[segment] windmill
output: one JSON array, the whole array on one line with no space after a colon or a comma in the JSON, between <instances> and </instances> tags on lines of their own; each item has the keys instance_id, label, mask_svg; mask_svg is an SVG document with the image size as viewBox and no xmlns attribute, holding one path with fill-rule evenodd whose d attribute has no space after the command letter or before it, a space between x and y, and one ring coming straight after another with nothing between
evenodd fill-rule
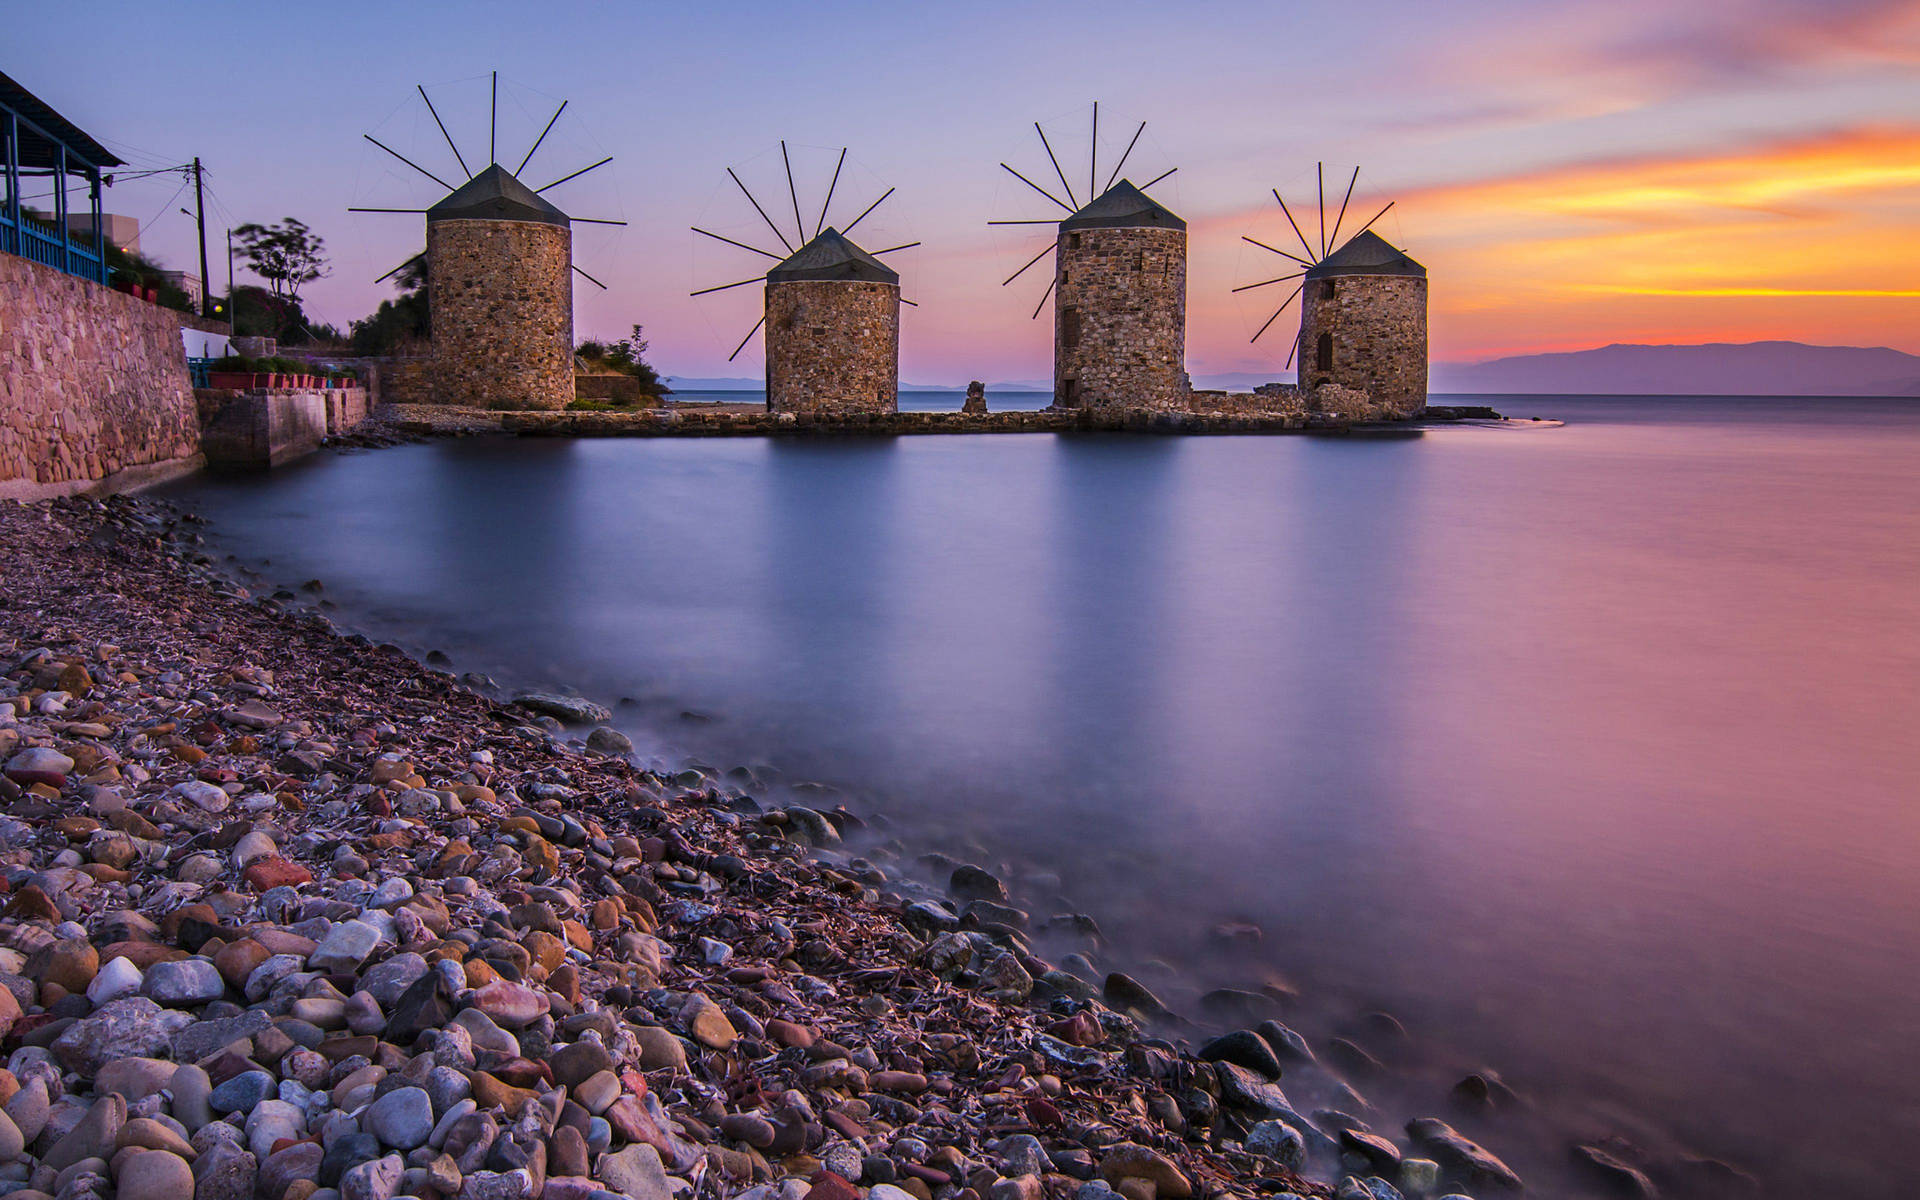
<instances>
[{"instance_id":1,"label":"windmill","mask_svg":"<svg viewBox=\"0 0 1920 1200\"><path fill-rule=\"evenodd\" d=\"M1301 281L1249 341L1256 343L1298 297L1302 300L1301 327L1287 358L1287 368L1300 355L1299 385L1310 395L1326 383L1366 391L1372 402L1394 415L1415 416L1425 408L1427 375L1427 277L1425 268L1371 230L1394 205L1391 200L1343 242L1340 237L1360 171L1355 167L1329 230L1327 216L1324 164L1316 164L1317 233L1310 240L1276 188L1272 193L1304 254L1297 254L1249 236L1242 240L1285 259L1299 270L1232 289L1236 294L1296 280Z\"/></svg>"},{"instance_id":2,"label":"windmill","mask_svg":"<svg viewBox=\"0 0 1920 1200\"><path fill-rule=\"evenodd\" d=\"M774 266L761 275L695 290L694 298L764 283L764 312L727 358L732 363L761 328L765 329L767 407L770 412L851 414L897 412L899 316L900 294L899 275L880 258L922 244L916 240L868 252L847 236L896 191L890 187L840 229L828 223L848 152L842 147L809 234L786 141L779 147L795 224L792 238L730 166L726 173L786 254L694 226L692 233L773 260Z\"/></svg>"},{"instance_id":3,"label":"windmill","mask_svg":"<svg viewBox=\"0 0 1920 1200\"><path fill-rule=\"evenodd\" d=\"M487 164L474 172L423 85L415 88L466 181L457 185L367 133L364 139L446 191L438 201L422 208L354 207L353 212L418 214L426 217L426 249L374 282L381 282L425 258L433 364L431 398L436 402L491 408L563 408L574 399L571 274L576 273L603 290L606 285L572 263L572 223L624 226L625 221L568 216L543 195L612 161L611 155L533 188L521 179L568 105L563 100L512 171L498 162L498 72L490 80Z\"/></svg>"},{"instance_id":4,"label":"windmill","mask_svg":"<svg viewBox=\"0 0 1920 1200\"><path fill-rule=\"evenodd\" d=\"M1040 122L1033 125L1059 187L1059 195L1003 161L1001 168L1066 213L1065 217L991 221L989 225L1054 225L1052 241L1001 283L1008 287L1051 253L1054 257L1053 278L1035 306L1033 320L1053 297L1055 312L1055 406L1062 408L1163 408L1181 402L1185 389L1186 223L1146 194L1148 190L1176 172L1173 167L1138 187L1121 174L1147 126L1141 121L1101 182L1098 103L1093 106L1084 203Z\"/></svg>"}]
</instances>

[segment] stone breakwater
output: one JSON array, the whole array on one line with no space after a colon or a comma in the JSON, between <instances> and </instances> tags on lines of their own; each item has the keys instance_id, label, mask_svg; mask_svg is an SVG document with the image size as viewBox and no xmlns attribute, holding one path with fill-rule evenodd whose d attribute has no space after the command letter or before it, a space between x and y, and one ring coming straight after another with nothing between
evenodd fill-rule
<instances>
[{"instance_id":1,"label":"stone breakwater","mask_svg":"<svg viewBox=\"0 0 1920 1200\"><path fill-rule=\"evenodd\" d=\"M523 696L508 704L222 578L199 548L195 524L158 507L120 499L0 507L0 1033L0 1191L25 1200L382 1200L397 1195L488 1200L1139 1200L1271 1196L1367 1200L1516 1190L1521 1182L1499 1158L1434 1117L1391 1137L1332 1107L1303 1114L1281 1085L1358 1098L1257 991L1214 996L1250 1024L1189 1053L1161 1036L1171 1015L1140 983L1074 955L1057 967L1032 951L1029 922L991 872L959 864L936 894L845 848L855 814L771 803L751 771L643 771L627 755L603 708L573 696ZM1322 1056L1372 1062L1364 1046L1341 1042ZM1504 1102L1498 1082L1480 1079L1480 1103Z\"/></svg>"},{"instance_id":2,"label":"stone breakwater","mask_svg":"<svg viewBox=\"0 0 1920 1200\"><path fill-rule=\"evenodd\" d=\"M523 436L618 437L898 436L940 434L1096 433L1105 432L1170 435L1309 433L1327 434L1417 432L1422 422L1370 424L1327 413L1258 411L1080 410L1006 410L993 412L787 413L660 409L628 411L499 412L415 404L394 404L375 411L378 431L412 437L505 433ZM1430 423L1468 419L1501 419L1490 410L1476 409L1462 416L1450 415L1455 410L1437 410Z\"/></svg>"}]
</instances>

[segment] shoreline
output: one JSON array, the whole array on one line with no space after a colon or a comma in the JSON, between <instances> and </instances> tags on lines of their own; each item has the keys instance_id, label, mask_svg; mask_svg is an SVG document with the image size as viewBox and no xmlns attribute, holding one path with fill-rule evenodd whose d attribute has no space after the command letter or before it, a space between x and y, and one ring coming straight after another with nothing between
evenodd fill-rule
<instances>
[{"instance_id":1,"label":"shoreline","mask_svg":"<svg viewBox=\"0 0 1920 1200\"><path fill-rule=\"evenodd\" d=\"M1297 1080L1310 1078L1318 1068L1300 1068L1297 1057L1283 1069L1280 1062L1307 1051L1304 1042L1279 1025L1227 1035L1204 1048L1200 1059L1187 1055L1171 1044L1152 1036L1166 1026L1156 1027L1153 1017L1166 1015L1156 999L1125 976L1090 980L1047 969L1051 965L1037 958L1027 946L1026 915L1007 906L1006 891L999 881L963 864L954 864L956 871L944 909L934 908L935 898L912 886L902 887L887 880L885 874L860 860L847 861L830 847L858 817L844 812L823 814L797 809L755 814L753 804L743 798L740 788L726 785L738 772L717 779L690 777L684 772L670 779L631 767L616 759L599 757L548 739L551 734L565 735L559 726L549 724L543 733L525 710L517 710L456 686L449 677L422 666L389 647L373 649L366 639L338 634L314 613L279 613L277 604L249 599L231 580L204 561L192 566L181 563L181 557L194 558L192 547L176 539L170 546L147 535L154 531L173 537L191 529L192 517L177 521L156 512L155 507L141 502L118 501L110 506L80 503L6 511L0 524L12 542L20 533L18 517L24 513L46 513L50 528L66 528L72 534L86 533L89 548L106 532L130 527L140 531L140 550L130 553L125 537L115 534L112 540L119 542L109 561L106 555L89 564L102 576L131 573L147 577L159 574L167 586L147 590L140 601L130 601L126 604L150 617L158 595L185 596L223 625L230 623L252 627L257 639L244 639L231 629L195 631L227 654L299 664L297 677L274 676L273 699L282 717L293 718L293 713L328 695L332 685L370 674L403 692L420 692L452 708L451 737L446 726L447 718L429 719L434 728L431 733L416 725L413 738L399 731L384 733L364 749L406 753L423 735L430 744L458 743L463 737L470 743L483 742L499 755L491 769L459 771L460 763L442 758L433 769L420 771L429 791L441 788L472 790L511 779L525 780L557 768L571 776L585 774L592 779L592 787L580 788L576 779L559 786L590 794L576 806L576 796L553 797L531 804L532 811L514 816L494 791L492 805L475 800L467 810L448 822L446 812L409 813L401 806L402 817L411 817L410 833L430 840L441 835L435 824L450 824L459 828L477 823L482 816L493 818L493 830L510 829L514 820L535 821L540 816L593 814L601 820L609 837L623 824L636 840L644 833L661 841L659 857L646 863L653 877L650 901L669 917L647 932L678 952L670 968L661 961L660 984L706 983L708 990L735 998L735 1004L721 1009L735 1023L752 1029L756 1010L765 1010L764 1001L757 1005L738 993L758 984L763 994L775 990L768 981L782 978L782 971L808 967L807 942L788 951L793 956L773 964L766 961L717 973L696 969L684 975L680 973L688 959L703 953L709 958L722 952L709 943L717 914L708 914L686 925L675 920L671 914L687 912L673 897L692 895L695 908L705 908L708 901L744 887L755 900L765 902L764 889L757 889L753 883L762 869L783 880L798 879L802 888L790 911L796 912L792 928L810 924L819 926L824 918L846 918L849 904L843 897L859 892L859 899L850 903L857 914L850 931L836 921L819 930L824 947L815 946L813 954L843 965L859 959L847 944L849 940L877 957L897 959L899 965L849 970L833 981L843 993L818 1010L802 1001L814 1018L810 1024L819 1029L834 1028L836 1040L846 1041L846 1048L854 1052L846 1061L859 1066L863 1061L853 1040L838 1032L840 1028L861 1027L869 1031L866 1042L889 1046L891 1058L867 1054L873 1061L859 1069L880 1071L884 1062L897 1059L921 1070L906 1070L907 1075L919 1075L928 1091L945 1096L946 1109L978 1115L972 1105L985 1106L977 1111L992 1115L996 1104L1025 1104L1027 1116L1025 1122L990 1121L973 1129L972 1135L947 1142L961 1155L963 1165L973 1169L947 1171L950 1183L929 1193L931 1200L972 1195L1000 1200L1028 1200L1040 1193L1060 1195L1086 1187L1079 1177L1097 1173L1131 1196L1149 1190L1139 1184L1142 1177L1119 1174L1120 1167L1108 1169L1100 1151L1119 1153L1123 1163L1132 1161L1127 1144L1147 1148L1165 1156L1166 1162L1152 1161L1150 1174L1159 1175L1166 1164L1177 1167L1177 1176L1199 1195L1264 1193L1322 1196L1334 1193L1334 1184L1350 1173L1356 1176L1351 1185L1342 1183L1339 1195L1383 1195L1378 1190L1368 1193L1359 1179L1368 1175L1386 1181L1427 1186L1410 1188L1411 1194L1439 1195L1439 1165L1429 1168L1419 1154L1427 1152L1450 1168L1448 1175L1456 1182L1472 1188L1475 1195L1497 1194L1501 1184L1518 1181L1504 1165L1451 1129L1437 1130L1431 1125L1420 1125L1421 1131L1435 1140L1418 1142L1402 1151L1394 1139L1364 1134L1365 1126L1355 1118L1337 1119L1344 1115L1318 1111L1312 1119L1293 1109L1279 1085L1283 1070L1292 1088ZM952 1046L928 1048L927 1042L895 1027L889 1030L885 1016L879 1018L880 1029L874 1031L875 1013L885 1013L892 1005L887 993L899 993L903 973L914 978L906 990L918 998L931 994L942 1002L933 1008L954 1020L963 1014L977 1018L971 1029L973 1042L984 1059L971 1071L951 1060ZM670 1125L668 1116L692 1115L691 1101L704 1095L694 1082L700 1070L698 1027L684 1015L691 1012L691 1002L675 996L670 1002L654 998L655 992L617 994L621 1000L638 1000L662 1027L692 1036L685 1048L696 1051L686 1089L676 1091L668 1085L665 1113L655 1115L659 1124ZM1000 1157L988 1135L1011 1136L1014 1127L1041 1135L1051 1149L1086 1155L1062 1161L1057 1155L1047 1164L1050 1169L1013 1174ZM816 1114L834 1112L846 1117L845 1105L859 1112L860 1093L832 1089L826 1071L816 1070L821 1063L802 1069L797 1082L812 1081L816 1093L809 1108ZM1082 1124L1102 1132L1062 1142L1056 1135L1063 1125L1053 1121L1036 1121L1032 1116L1036 1099L1056 1112L1065 1113L1070 1101L1078 1103L1077 1115L1086 1117L1085 1122L1064 1121L1071 1133ZM869 1154L851 1182L885 1187L916 1178L932 1181L904 1169L912 1164L905 1160L894 1163L893 1180L878 1178L888 1170L872 1162ZM726 1162L725 1153L747 1153L753 1142L725 1137L726 1121L720 1120L720 1136L713 1140L724 1148L703 1161ZM1248 1026L1256 1024L1254 1008L1264 1009L1262 1015L1273 1017L1280 1015L1277 1005L1263 1004L1257 993L1240 993ZM398 801L412 795L415 806L426 803L417 796L420 789L407 789L390 780L380 789L366 793L377 798L382 790ZM759 1171L750 1167L740 1179L730 1179L720 1195L746 1190L762 1182ZM582 1001L594 993L592 969L598 962L564 964L581 967L570 982L583 985ZM714 1134L712 1125L693 1115L692 1126L683 1123L676 1128L682 1146L696 1133ZM0 626L18 638L19 601L15 599L0 615ZM764 1027L743 1037L741 1043L762 1051L773 1049L775 1043L760 1040L767 1037ZM725 1073L730 1074L743 1067L751 1073L761 1062L735 1054ZM1182 1186L1174 1176L1162 1176L1160 1195L1178 1195ZM478 988L470 988L443 999L462 1005L473 1004ZM712 862L730 858L730 870L742 870L742 874L714 876ZM815 1173L804 1175L813 1191L829 1184L816 1178L818 1161L802 1160L801 1165L817 1168ZM1617 1166L1626 1179L1634 1169L1624 1163L1594 1164L1603 1174ZM722 945L751 951L740 937L711 939ZM1245 1148L1256 1126L1265 1129L1253 1142L1266 1152L1249 1154ZM1291 1175L1289 1167L1298 1165L1320 1183L1307 1183ZM1025 1096L1006 1096L1008 1077L1024 1073L1025 1083L1016 1082L1013 1090ZM548 1006L557 1016L563 1007L569 1008L568 1020L580 1020L570 1001ZM863 1118L853 1122L860 1126L872 1120L874 1093L870 1092ZM289 833L311 823L296 817L284 821ZM424 881L416 877L415 884L424 884L422 895L434 886L434 873L428 870ZM515 846L520 835L534 836L532 829L519 828L505 840ZM816 842L830 843L825 847L813 846L818 858L807 857L800 846ZM790 1183L783 1200L795 1200L805 1192ZM143 788L136 808L152 799L151 789ZM315 876L324 875L328 865L312 860ZM546 1187L544 1194L572 1196L565 1185L557 1191ZM533 882L552 887L551 881L534 870ZM515 886L510 874L499 890L510 893ZM670 1160L669 1166L691 1171L691 1164ZM526 785L534 796L541 796L541 783ZM1205 1059L1225 1059L1229 1066L1207 1065ZM901 1200L891 1193L883 1192L873 1200ZM925 1115L915 1118L906 1128L921 1128ZM418 717L419 704L400 705ZM730 918L719 916L721 930L734 923ZM823 1200L842 1194L830 1191L814 1197ZM839 1123L823 1116L824 1125L839 1129ZM815 1154L814 1159L833 1165L836 1160ZM376 949L369 963L379 959L384 946ZM475 972L470 966L465 973L470 986ZM1365 1111L1363 1102L1350 1092L1357 1104L1351 1105ZM448 783L470 775L477 781ZM1041 1080L1037 1092L1029 1085L1036 1077ZM687 1111L675 1104L676 1098L689 1104ZM591 859L593 839L587 840L587 855ZM729 1052L708 1047L710 1052L726 1056ZM999 1172L990 1178L980 1172L991 1169ZM805 830L802 837L791 838L794 830ZM770 952L779 948L750 943ZM934 975L927 974L927 966L940 968ZM747 1128L741 1121L734 1121L735 1130ZM829 1107L837 1099L843 1106L837 1110ZM838 1165L846 1166L849 1160L843 1154ZM968 1021L960 1020L958 1028L968 1029ZM310 887L324 893L326 887L316 884ZM555 1184L573 1176L553 1177ZM408 1160L409 1170L423 1169ZM306 689L314 694L302 695L294 689ZM260 805L256 796L255 807L270 810L270 806ZM786 835L778 840L767 840L777 833ZM391 831L384 829L374 837L387 836ZM998 1036L982 1036L991 1028ZM817 1152L824 1148L817 1143L810 1147ZM543 1194L538 1187L525 1194ZM290 839L282 837L275 840L284 845ZM293 786L294 780L282 780L283 785ZM743 971L756 978L748 983ZM1058 1078L1049 1082L1046 1076L1049 1072ZM527 1082L524 1076L515 1075L516 1081ZM1343 1133L1342 1123L1354 1127ZM932 1030L933 1026L922 1023L921 1029ZM855 1000L848 992L862 992ZM809 1129L823 1128L809 1121ZM776 1179L781 1171L773 1170L769 1172ZM815 970L813 976L832 973ZM763 1109L760 1119L772 1114ZM783 1052L791 1057L794 1046ZM929 1094L909 1091L908 1096ZM306 720L320 720L317 713ZM286 1200L270 1195L267 1200ZM1030 1184L1025 1175L1036 1176ZM371 755L362 755L363 765ZM605 976L596 981L605 986ZM879 1149L887 1149L883 1138ZM602 791L592 796L595 786Z\"/></svg>"},{"instance_id":2,"label":"shoreline","mask_svg":"<svg viewBox=\"0 0 1920 1200\"><path fill-rule=\"evenodd\" d=\"M822 415L767 412L760 406L730 405L690 409L576 410L540 411L488 410L419 404L385 404L376 409L368 425L415 437L467 436L492 433L529 437L878 437L921 435L1116 433L1159 436L1220 435L1416 436L1428 429L1455 426L1540 428L1558 426L1557 420L1506 418L1485 406L1432 406L1429 416L1398 422L1355 422L1333 414L1263 411L1227 412L1145 411L1105 414L1084 410L1005 410L984 414L908 411L885 414ZM353 441L355 433L335 441Z\"/></svg>"}]
</instances>

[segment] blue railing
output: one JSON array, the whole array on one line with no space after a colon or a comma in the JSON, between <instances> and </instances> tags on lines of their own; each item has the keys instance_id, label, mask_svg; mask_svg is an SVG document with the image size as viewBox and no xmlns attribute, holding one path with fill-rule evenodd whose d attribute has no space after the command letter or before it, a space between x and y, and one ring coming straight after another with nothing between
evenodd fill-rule
<instances>
[{"instance_id":1,"label":"blue railing","mask_svg":"<svg viewBox=\"0 0 1920 1200\"><path fill-rule=\"evenodd\" d=\"M68 147L11 108L0 107L0 167L5 171L0 183L0 250L104 285L108 280L103 245L101 189L103 181L98 164L70 155ZM22 130L52 144L57 157L51 173L57 180L56 219L51 223L40 221L22 208ZM92 219L91 245L75 239L68 224L66 178L78 173L88 185L86 198Z\"/></svg>"},{"instance_id":2,"label":"blue railing","mask_svg":"<svg viewBox=\"0 0 1920 1200\"><path fill-rule=\"evenodd\" d=\"M210 379L212 368L213 359L200 357L187 357L187 363L191 379L192 386L196 388L206 388L211 386Z\"/></svg>"}]
</instances>

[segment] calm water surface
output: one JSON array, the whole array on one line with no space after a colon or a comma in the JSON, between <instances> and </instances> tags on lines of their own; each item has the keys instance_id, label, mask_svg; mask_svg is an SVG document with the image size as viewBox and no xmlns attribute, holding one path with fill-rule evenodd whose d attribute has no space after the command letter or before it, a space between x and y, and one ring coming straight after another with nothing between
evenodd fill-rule
<instances>
[{"instance_id":1,"label":"calm water surface","mask_svg":"<svg viewBox=\"0 0 1920 1200\"><path fill-rule=\"evenodd\" d=\"M1920 1099L1920 402L1501 398L1505 410L1565 417L1565 428L1454 428L1415 438L922 437L883 441L466 441L321 457L267 479L191 482L170 494L214 518L216 543L278 582L322 577L342 623L519 683L563 683L628 705L621 719L657 744L717 761L765 762L846 785L912 849L937 848L1002 865L1043 915L1067 904L1098 916L1121 964L1171 997L1281 976L1303 993L1291 1021L1318 1038L1367 1008L1390 1010L1412 1030L1427 1073L1371 1092L1388 1133L1409 1113L1444 1113L1443 1088L1465 1068L1490 1065L1539 1103L1535 1115L1463 1125L1553 1194L1582 1194L1563 1173L1565 1140L1527 1148L1538 1128L1721 1156L1762 1177L1768 1195L1913 1195ZM1208 930L1237 919L1265 930L1258 946L1220 949Z\"/></svg>"}]
</instances>

